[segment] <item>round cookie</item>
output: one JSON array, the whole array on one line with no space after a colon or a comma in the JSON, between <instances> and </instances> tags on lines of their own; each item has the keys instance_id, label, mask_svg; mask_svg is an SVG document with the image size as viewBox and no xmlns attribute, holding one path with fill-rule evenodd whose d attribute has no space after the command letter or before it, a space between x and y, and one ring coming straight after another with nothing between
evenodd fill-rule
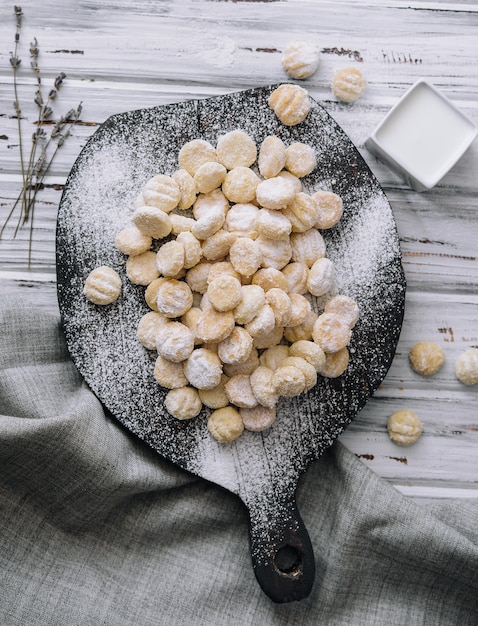
<instances>
[{"instance_id":1,"label":"round cookie","mask_svg":"<svg viewBox=\"0 0 478 626\"><path fill-rule=\"evenodd\" d=\"M207 425L209 431L214 438L220 443L228 443L233 441L241 435L244 429L244 425L241 418L239 411L230 406L218 409L212 412L208 420Z\"/></svg>"},{"instance_id":2,"label":"round cookie","mask_svg":"<svg viewBox=\"0 0 478 626\"><path fill-rule=\"evenodd\" d=\"M408 409L404 409L396 412L391 415L387 424L387 429L391 440L398 445L404 446L408 446L416 442L422 433L422 425L420 420L414 412Z\"/></svg>"},{"instance_id":3,"label":"round cookie","mask_svg":"<svg viewBox=\"0 0 478 626\"><path fill-rule=\"evenodd\" d=\"M352 67L347 67L341 69L336 72L333 78L331 87L334 94L338 100L346 103L350 103L355 101L363 95L367 87L367 83L362 73L358 68Z\"/></svg>"},{"instance_id":4,"label":"round cookie","mask_svg":"<svg viewBox=\"0 0 478 626\"><path fill-rule=\"evenodd\" d=\"M282 84L269 95L268 103L280 121L287 126L293 126L298 124L306 118L310 110L311 106L307 90L293 84Z\"/></svg>"},{"instance_id":5,"label":"round cookie","mask_svg":"<svg viewBox=\"0 0 478 626\"><path fill-rule=\"evenodd\" d=\"M409 355L410 365L415 372L424 376L430 376L436 374L443 365L445 361L445 354L442 348L435 343L430 341L419 341L410 350Z\"/></svg>"},{"instance_id":6,"label":"round cookie","mask_svg":"<svg viewBox=\"0 0 478 626\"><path fill-rule=\"evenodd\" d=\"M318 69L320 61L320 54L317 46L307 41L301 40L296 40L289 43L285 48L282 59L282 65L287 74L291 77L297 79L304 79L313 75Z\"/></svg>"},{"instance_id":7,"label":"round cookie","mask_svg":"<svg viewBox=\"0 0 478 626\"><path fill-rule=\"evenodd\" d=\"M456 360L454 369L456 378L465 385L473 385L478 384L478 349L472 348L462 353Z\"/></svg>"},{"instance_id":8,"label":"round cookie","mask_svg":"<svg viewBox=\"0 0 478 626\"><path fill-rule=\"evenodd\" d=\"M101 266L92 270L87 277L84 285L83 292L87 299L93 303L99 305L106 305L115 302L121 293L122 284L120 276L114 269L107 266Z\"/></svg>"}]
</instances>

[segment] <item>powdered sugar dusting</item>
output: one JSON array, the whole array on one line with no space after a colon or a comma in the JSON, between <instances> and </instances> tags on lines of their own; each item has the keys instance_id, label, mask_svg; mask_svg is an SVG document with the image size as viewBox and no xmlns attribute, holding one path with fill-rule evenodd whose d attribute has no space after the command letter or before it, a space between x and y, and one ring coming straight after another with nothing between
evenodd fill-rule
<instances>
[{"instance_id":1,"label":"powdered sugar dusting","mask_svg":"<svg viewBox=\"0 0 478 626\"><path fill-rule=\"evenodd\" d=\"M405 287L395 224L386 196L345 134L321 107L314 102L307 119L296 127L283 127L266 102L273 87L246 91L221 97L122 114L112 118L91 138L71 172L60 206L57 241L58 292L68 345L75 363L95 393L119 421L164 456L183 467L240 495L251 513L251 531L257 559L269 559L267 539L272 529L294 521L290 509L299 476L338 436L378 386L391 363L401 326ZM337 379L321 379L313 390L296 398L279 400L277 421L264 433L246 432L232 444L219 444L207 433L207 409L195 420L181 421L171 417L164 408L165 390L159 387L152 374L156 354L147 351L136 339L136 328L143 314L149 310L144 300L144 288L130 283L125 276L125 257L114 246L115 235L130 221L135 201L146 180L158 173L172 174L176 169L179 149L190 139L201 138L215 144L220 134L239 128L251 135L258 145L268 135L278 135L286 145L299 141L314 147L318 165L316 170L302 180L306 191L325 189L342 196L345 213L337 226L323 233L329 258L336 264L337 291L355 298L362 314L353 332L350 364L345 374ZM115 303L102 308L91 304L82 296L83 283L90 270L99 265L110 265L121 275L123 294ZM313 303L317 309L324 305L320 298Z\"/></svg>"}]
</instances>

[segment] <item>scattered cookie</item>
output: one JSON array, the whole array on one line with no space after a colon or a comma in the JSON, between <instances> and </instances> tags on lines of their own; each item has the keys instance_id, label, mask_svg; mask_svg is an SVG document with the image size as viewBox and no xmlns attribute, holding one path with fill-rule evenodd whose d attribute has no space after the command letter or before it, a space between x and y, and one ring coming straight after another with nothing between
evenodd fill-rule
<instances>
[{"instance_id":1,"label":"scattered cookie","mask_svg":"<svg viewBox=\"0 0 478 626\"><path fill-rule=\"evenodd\" d=\"M456 378L462 383L466 385L473 385L478 384L478 348L472 348L460 354L455 363L455 367L454 369Z\"/></svg>"},{"instance_id":2,"label":"scattered cookie","mask_svg":"<svg viewBox=\"0 0 478 626\"><path fill-rule=\"evenodd\" d=\"M334 94L338 100L347 103L352 103L361 97L365 92L367 85L367 83L362 73L358 68L352 67L347 67L341 69L336 72L333 78L331 87Z\"/></svg>"},{"instance_id":3,"label":"scattered cookie","mask_svg":"<svg viewBox=\"0 0 478 626\"><path fill-rule=\"evenodd\" d=\"M422 425L420 420L414 412L408 409L404 409L396 412L391 415L387 424L387 429L391 440L398 445L404 446L408 446L416 442L422 433Z\"/></svg>"},{"instance_id":4,"label":"scattered cookie","mask_svg":"<svg viewBox=\"0 0 478 626\"><path fill-rule=\"evenodd\" d=\"M431 376L438 372L445 362L445 354L442 348L435 343L430 341L419 341L411 349L409 353L409 358L412 369L419 374L426 376Z\"/></svg>"},{"instance_id":5,"label":"scattered cookie","mask_svg":"<svg viewBox=\"0 0 478 626\"><path fill-rule=\"evenodd\" d=\"M319 66L320 60L320 54L317 46L309 42L301 40L297 40L289 43L284 51L282 59L282 65L287 74L292 78L301 79L308 78L316 72Z\"/></svg>"}]
</instances>

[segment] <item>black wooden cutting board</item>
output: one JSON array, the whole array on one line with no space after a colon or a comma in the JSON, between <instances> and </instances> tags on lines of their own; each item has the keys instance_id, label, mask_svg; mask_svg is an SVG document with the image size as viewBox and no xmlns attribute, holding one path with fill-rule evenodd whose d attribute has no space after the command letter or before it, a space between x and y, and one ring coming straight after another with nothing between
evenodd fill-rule
<instances>
[{"instance_id":1,"label":"black wooden cutting board","mask_svg":"<svg viewBox=\"0 0 478 626\"><path fill-rule=\"evenodd\" d=\"M57 271L59 303L70 354L91 389L118 421L162 455L183 468L237 494L249 509L252 564L261 587L277 603L305 598L312 588L315 570L314 552L295 504L295 493L300 474L328 448L364 405L386 375L394 356L404 313L405 284L397 231L391 208L383 190L348 137L323 108L314 101L307 119L296 127L283 127L266 102L273 87L264 87L223 96L122 113L109 118L89 140L72 169L61 200L57 231ZM155 174L175 172L179 149L188 141L200 137L214 144L222 133L239 128L250 134L258 145L267 135L276 134L287 144L299 140L314 147L319 167L303 180L304 191L327 189L342 196L345 212L339 224L324 234L328 257L335 263L337 291L353 297L360 305L361 317L353 332L348 370L337 379L320 378L313 389L297 398L280 400L277 421L264 433L246 432L232 444L219 444L207 433L207 409L195 420L179 421L168 414L164 406L165 390L160 388L153 377L155 355L144 349L136 339L136 326L147 309L144 299L144 287L130 284L125 275L125 257L114 246L115 235L130 221L134 202L145 182ZM123 294L114 304L104 307L94 306L81 293L88 273L100 264L116 268L123 280ZM323 303L317 300L314 305L319 310Z\"/></svg>"}]
</instances>

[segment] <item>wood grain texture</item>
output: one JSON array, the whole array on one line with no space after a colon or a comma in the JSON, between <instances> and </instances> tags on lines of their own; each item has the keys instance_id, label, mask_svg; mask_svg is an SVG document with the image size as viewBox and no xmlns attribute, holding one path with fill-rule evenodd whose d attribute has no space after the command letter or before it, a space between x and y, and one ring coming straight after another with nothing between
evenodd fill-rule
<instances>
[{"instance_id":1,"label":"wood grain texture","mask_svg":"<svg viewBox=\"0 0 478 626\"><path fill-rule=\"evenodd\" d=\"M422 76L430 80L478 125L478 9L476 2L424 1L409 2L372 0L361 2L294 0L278 2L238 2L222 0L95 1L47 0L39 4L29 0L21 3L25 15L21 33L22 70L19 75L23 136L28 143L37 113L33 100L34 81L28 63L28 44L35 35L39 42L43 83L48 86L61 70L68 75L54 108L58 115L84 101L82 118L58 155L36 207L31 271L27 269L28 229L21 229L15 240L9 228L0 242L0 279L3 293L15 292L57 314L55 279L55 232L57 208L68 172L91 133L108 117L119 112L221 94L287 80L280 63L282 50L292 38L313 39L322 51L320 68L304 85L346 131L383 186L393 208L400 237L408 289L404 324L395 361L381 388L340 439L369 466L410 496L427 501L444 497L478 496L478 441L477 388L466 388L454 379L453 362L460 352L478 343L478 141L434 189L421 195L407 188L401 180L363 147L366 138L404 91ZM9 57L14 35L13 5L1 4L0 14L0 221L8 213L21 185L18 155L17 123L12 106L13 85ZM391 411L408 406L417 410L424 424L424 434L417 444L405 450L391 444L385 431L386 420ZM446 350L447 364L435 378L424 379L410 371L407 354L414 342L423 339L434 340ZM329 86L335 70L346 65L357 65L369 79L365 96L352 106L335 102Z\"/></svg>"}]
</instances>

